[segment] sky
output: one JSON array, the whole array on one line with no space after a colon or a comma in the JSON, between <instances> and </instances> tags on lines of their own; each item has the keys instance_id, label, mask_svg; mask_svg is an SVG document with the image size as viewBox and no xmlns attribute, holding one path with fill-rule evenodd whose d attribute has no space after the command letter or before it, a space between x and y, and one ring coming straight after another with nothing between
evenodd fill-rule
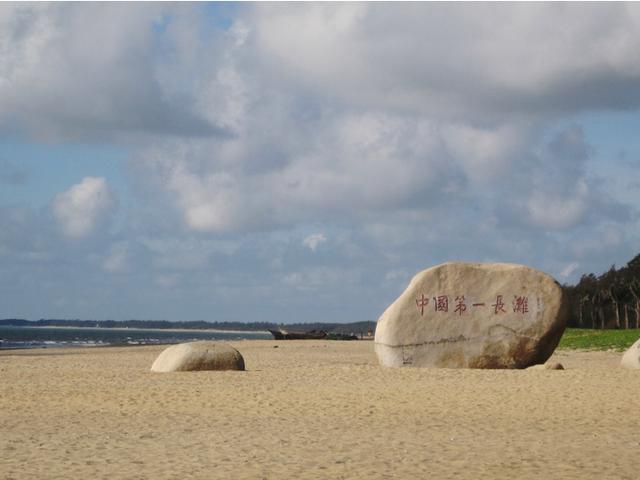
<instances>
[{"instance_id":1,"label":"sky","mask_svg":"<svg viewBox=\"0 0 640 480\"><path fill-rule=\"evenodd\" d=\"M139 319L296 322L376 320L419 271L446 261L515 262L538 268L564 283L576 283L583 274L621 266L640 252L640 4L610 3L160 3L1 3L0 8L0 318Z\"/></svg>"}]
</instances>

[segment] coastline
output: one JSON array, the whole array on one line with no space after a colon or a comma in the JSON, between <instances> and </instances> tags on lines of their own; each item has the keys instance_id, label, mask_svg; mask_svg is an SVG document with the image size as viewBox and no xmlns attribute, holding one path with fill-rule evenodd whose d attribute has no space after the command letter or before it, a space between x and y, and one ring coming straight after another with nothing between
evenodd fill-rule
<instances>
[{"instance_id":1,"label":"coastline","mask_svg":"<svg viewBox=\"0 0 640 480\"><path fill-rule=\"evenodd\" d=\"M63 349L80 347L86 348L151 345L167 345L186 342L207 340L218 341L237 341L243 338L250 339L272 339L272 335L268 332L213 329L149 329L132 327L112 328L97 327L41 326L1 326L0 331L0 350L32 349Z\"/></svg>"},{"instance_id":2,"label":"coastline","mask_svg":"<svg viewBox=\"0 0 640 480\"><path fill-rule=\"evenodd\" d=\"M20 326L4 325L3 328L21 328L46 329L91 330L114 331L147 331L170 332L178 332L182 333L195 332L225 333L234 334L253 334L269 334L269 330L234 330L212 329L189 329L169 328L165 329L159 328L148 328L126 327L99 327L53 326L48 325L44 326L29 325L25 326L21 325Z\"/></svg>"}]
</instances>

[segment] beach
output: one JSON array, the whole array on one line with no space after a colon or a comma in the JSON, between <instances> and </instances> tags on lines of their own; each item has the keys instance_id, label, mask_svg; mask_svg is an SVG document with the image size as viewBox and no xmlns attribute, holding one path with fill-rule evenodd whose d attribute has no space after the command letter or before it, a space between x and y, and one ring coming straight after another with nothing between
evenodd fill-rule
<instances>
[{"instance_id":1,"label":"beach","mask_svg":"<svg viewBox=\"0 0 640 480\"><path fill-rule=\"evenodd\" d=\"M371 342L242 340L229 343L244 355L246 372L203 372L151 373L150 366L165 346L0 351L0 479L80 478L108 479L264 479L479 478L638 479L640 432L638 418L640 374L619 367L621 353L558 350L549 361L562 363L567 370L390 369L378 366Z\"/></svg>"}]
</instances>

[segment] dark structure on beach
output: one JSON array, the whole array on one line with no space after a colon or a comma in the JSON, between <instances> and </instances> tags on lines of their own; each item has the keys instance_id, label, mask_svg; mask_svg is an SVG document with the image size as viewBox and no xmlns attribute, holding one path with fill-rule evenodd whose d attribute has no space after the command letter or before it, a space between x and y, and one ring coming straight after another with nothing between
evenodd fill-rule
<instances>
[{"instance_id":1,"label":"dark structure on beach","mask_svg":"<svg viewBox=\"0 0 640 480\"><path fill-rule=\"evenodd\" d=\"M311 330L307 332L290 332L283 329L273 330L269 329L269 332L273 335L276 340L290 340L313 339L325 339L327 336L327 332L320 330Z\"/></svg>"},{"instance_id":2,"label":"dark structure on beach","mask_svg":"<svg viewBox=\"0 0 640 480\"><path fill-rule=\"evenodd\" d=\"M280 328L276 330L269 329L269 332L273 335L275 340L296 340L309 339L318 340L322 339L331 340L358 340L358 336L351 334L334 332L328 333L323 330L315 329L305 332L291 332Z\"/></svg>"}]
</instances>

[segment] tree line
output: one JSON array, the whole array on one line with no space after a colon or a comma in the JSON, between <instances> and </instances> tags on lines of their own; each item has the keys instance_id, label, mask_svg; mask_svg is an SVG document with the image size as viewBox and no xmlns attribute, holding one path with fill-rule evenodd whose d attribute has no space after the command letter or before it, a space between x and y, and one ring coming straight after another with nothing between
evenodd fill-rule
<instances>
[{"instance_id":1,"label":"tree line","mask_svg":"<svg viewBox=\"0 0 640 480\"><path fill-rule=\"evenodd\" d=\"M563 285L564 290L568 297L570 306L569 327L608 329L613 328L617 329L640 328L640 253L621 268L616 268L614 264L609 270L598 276L592 273L582 275L579 282L575 285Z\"/></svg>"}]
</instances>

